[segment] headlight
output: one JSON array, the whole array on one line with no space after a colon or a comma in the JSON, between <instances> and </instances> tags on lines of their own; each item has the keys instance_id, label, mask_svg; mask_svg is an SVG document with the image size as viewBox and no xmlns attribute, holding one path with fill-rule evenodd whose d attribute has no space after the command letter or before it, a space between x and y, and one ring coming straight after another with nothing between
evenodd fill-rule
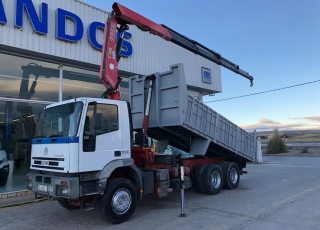
<instances>
[{"instance_id":1,"label":"headlight","mask_svg":"<svg viewBox=\"0 0 320 230\"><path fill-rule=\"evenodd\" d=\"M3 162L7 162L7 157L3 158L1 161L0 159L0 164L5 163Z\"/></svg>"},{"instance_id":2,"label":"headlight","mask_svg":"<svg viewBox=\"0 0 320 230\"><path fill-rule=\"evenodd\" d=\"M64 196L68 196L69 194L68 186L64 185L58 185L57 188L57 195Z\"/></svg>"},{"instance_id":3,"label":"headlight","mask_svg":"<svg viewBox=\"0 0 320 230\"><path fill-rule=\"evenodd\" d=\"M30 190L34 187L33 186L32 180L28 179L26 181L26 185L27 189L31 189Z\"/></svg>"}]
</instances>

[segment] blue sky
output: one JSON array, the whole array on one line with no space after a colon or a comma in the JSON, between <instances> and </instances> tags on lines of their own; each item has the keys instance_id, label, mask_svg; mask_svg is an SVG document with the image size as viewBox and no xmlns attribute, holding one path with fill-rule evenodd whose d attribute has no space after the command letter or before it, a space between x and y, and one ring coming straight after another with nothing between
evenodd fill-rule
<instances>
[{"instance_id":1,"label":"blue sky","mask_svg":"<svg viewBox=\"0 0 320 230\"><path fill-rule=\"evenodd\" d=\"M264 130L277 127L281 129L320 129L320 81L310 84L264 94L216 102L213 101L271 90L304 83L320 80L320 1L316 0L232 0L201 0L197 1L185 0L164 0L160 1L132 0L123 0L119 3L160 24L164 24L214 50L227 59L239 65L244 70L254 76L254 86L250 88L248 80L222 67L222 93L204 97L206 104L233 122L246 129L259 129ZM82 0L89 4L110 12L113 1L89 0Z\"/></svg>"}]
</instances>

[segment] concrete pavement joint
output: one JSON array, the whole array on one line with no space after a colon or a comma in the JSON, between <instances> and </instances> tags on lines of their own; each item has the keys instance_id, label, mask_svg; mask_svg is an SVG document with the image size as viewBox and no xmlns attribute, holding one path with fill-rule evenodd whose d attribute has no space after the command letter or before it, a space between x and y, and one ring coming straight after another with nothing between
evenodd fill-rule
<instances>
[{"instance_id":1,"label":"concrete pavement joint","mask_svg":"<svg viewBox=\"0 0 320 230\"><path fill-rule=\"evenodd\" d=\"M293 199L302 195L302 194L316 190L320 188L320 186L316 186L316 187L309 189L306 190L292 196L276 203L272 204L272 206L277 206L283 203Z\"/></svg>"},{"instance_id":2,"label":"concrete pavement joint","mask_svg":"<svg viewBox=\"0 0 320 230\"><path fill-rule=\"evenodd\" d=\"M47 199L37 199L39 200L28 201L17 203L9 204L0 206L0 209L4 209L14 207L20 206L20 207L22 206L35 204L46 201L50 201Z\"/></svg>"},{"instance_id":3,"label":"concrete pavement joint","mask_svg":"<svg viewBox=\"0 0 320 230\"><path fill-rule=\"evenodd\" d=\"M266 206L263 208L257 211L250 214L236 219L232 222L224 225L219 226L215 229L219 230L227 228L234 229L238 229L245 224L248 225L249 222L253 221L270 216L270 213L274 213L274 210L278 210L287 205L283 202L291 201L288 203L293 203L298 200L298 196L299 197L304 194L310 192L314 192L320 188L320 186L316 186L316 187L309 189L294 195L286 199L273 204L271 206L275 207L274 209L270 210L267 214L262 212L265 212L269 208L271 207ZM296 200L291 200L295 198L297 198ZM236 227L232 225L237 224ZM241 222L245 221L244 222L246 223L239 223Z\"/></svg>"}]
</instances>

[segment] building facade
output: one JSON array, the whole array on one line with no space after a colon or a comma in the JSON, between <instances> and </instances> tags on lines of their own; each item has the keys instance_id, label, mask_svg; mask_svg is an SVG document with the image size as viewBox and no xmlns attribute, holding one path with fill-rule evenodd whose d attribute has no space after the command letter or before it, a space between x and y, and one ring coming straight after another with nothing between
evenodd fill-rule
<instances>
[{"instance_id":1,"label":"building facade","mask_svg":"<svg viewBox=\"0 0 320 230\"><path fill-rule=\"evenodd\" d=\"M102 46L104 23L108 16L107 12L76 0L0 0L0 139L7 153L7 157L11 167L6 185L0 187L0 193L23 190L25 189L25 175L30 166L31 140L34 135L39 114L45 105L62 100L78 97L100 97L106 88L98 82ZM201 99L202 95L222 92L220 67L204 58L196 55L174 44L131 26L125 37L121 53L123 57L119 65L120 74L125 77L121 84L122 99L128 100L128 77L135 75L146 75L157 72L167 71L172 64L183 63L186 76L186 80L189 93Z\"/></svg>"}]
</instances>

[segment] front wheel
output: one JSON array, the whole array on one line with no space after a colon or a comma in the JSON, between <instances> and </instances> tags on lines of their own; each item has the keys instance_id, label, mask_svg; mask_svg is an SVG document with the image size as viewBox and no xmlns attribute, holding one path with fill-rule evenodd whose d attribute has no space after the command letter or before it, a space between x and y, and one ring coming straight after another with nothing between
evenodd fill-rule
<instances>
[{"instance_id":1,"label":"front wheel","mask_svg":"<svg viewBox=\"0 0 320 230\"><path fill-rule=\"evenodd\" d=\"M108 182L106 188L104 195L101 197L99 205L99 211L103 219L112 224L118 224L126 221L132 216L134 212L136 207L137 197L137 193L134 184L130 180L122 178L116 178Z\"/></svg>"}]
</instances>

